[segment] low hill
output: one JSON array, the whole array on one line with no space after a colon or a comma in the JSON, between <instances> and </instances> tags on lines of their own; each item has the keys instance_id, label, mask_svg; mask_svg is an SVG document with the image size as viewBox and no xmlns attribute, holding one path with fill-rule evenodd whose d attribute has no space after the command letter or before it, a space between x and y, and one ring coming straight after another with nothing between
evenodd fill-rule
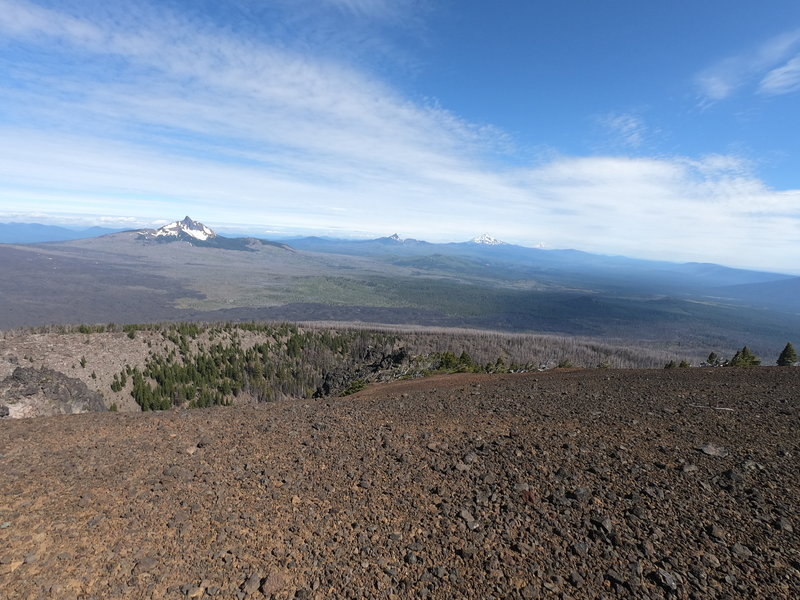
<instances>
[{"instance_id":1,"label":"low hill","mask_svg":"<svg viewBox=\"0 0 800 600\"><path fill-rule=\"evenodd\" d=\"M464 330L343 327L264 323L180 323L145 325L60 326L33 331L4 332L0 338L0 411L5 407L12 417L79 412L74 401L67 408L36 400L25 386L15 385L15 373L21 370L39 375L38 379L58 379L79 384L102 398L106 408L123 411L155 410L174 407L240 404L294 397L334 397L354 391L369 383L421 377L440 372L498 373L543 370L561 366L614 368L663 367L667 362L685 360L697 365L709 353L693 354L685 348L606 342L571 337L496 333ZM64 389L77 390L78 386L71 384Z\"/></svg>"}]
</instances>

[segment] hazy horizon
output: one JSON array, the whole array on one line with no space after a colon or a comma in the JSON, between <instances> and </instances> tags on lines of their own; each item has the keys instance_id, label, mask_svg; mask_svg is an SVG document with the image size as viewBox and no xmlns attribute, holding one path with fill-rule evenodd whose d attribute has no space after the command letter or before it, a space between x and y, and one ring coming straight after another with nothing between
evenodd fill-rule
<instances>
[{"instance_id":1,"label":"hazy horizon","mask_svg":"<svg viewBox=\"0 0 800 600\"><path fill-rule=\"evenodd\" d=\"M485 230L468 238L454 239L425 239L402 235L398 232L365 233L353 230L334 231L318 229L299 230L261 229L238 225L234 226L223 224L218 226L204 222L189 215L184 215L211 228L216 233L225 237L253 237L268 240L283 242L312 237L338 241L366 241L398 235L403 240L412 240L436 244L461 243L471 242L484 235L488 235L505 244L512 244L519 247L537 250L564 250L589 252L578 247L552 247L542 243L535 245L519 244L500 239ZM47 223L38 223L17 221L0 222L0 225L41 225L58 227L76 232L80 232L99 227L109 232L117 232L134 231L140 229L155 229L175 221L157 220L143 225L118 228L108 227L104 225L81 225L57 222ZM769 272L781 275L800 276L800 268L783 270L773 269L752 269L733 264L713 263L706 261L678 261L663 259L666 263L681 264L695 263L700 264L716 264L723 267ZM636 260L657 260L628 255L597 251L588 253L599 256L620 257ZM38 243L36 242L10 242L14 243Z\"/></svg>"}]
</instances>

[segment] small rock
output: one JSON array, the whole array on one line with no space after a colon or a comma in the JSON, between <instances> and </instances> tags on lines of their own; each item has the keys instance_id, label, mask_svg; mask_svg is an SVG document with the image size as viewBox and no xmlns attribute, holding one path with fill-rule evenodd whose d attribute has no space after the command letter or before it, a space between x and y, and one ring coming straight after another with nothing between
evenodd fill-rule
<instances>
[{"instance_id":1,"label":"small rock","mask_svg":"<svg viewBox=\"0 0 800 600\"><path fill-rule=\"evenodd\" d=\"M587 488L580 487L567 494L567 497L575 500L582 503L590 499L593 493Z\"/></svg>"},{"instance_id":2,"label":"small rock","mask_svg":"<svg viewBox=\"0 0 800 600\"><path fill-rule=\"evenodd\" d=\"M734 469L729 469L723 473L723 477L734 483L741 483L744 479L744 475L740 472Z\"/></svg>"},{"instance_id":3,"label":"small rock","mask_svg":"<svg viewBox=\"0 0 800 600\"><path fill-rule=\"evenodd\" d=\"M585 582L584 578L576 571L572 571L569 576L569 580L572 585L577 588L581 588Z\"/></svg>"},{"instance_id":4,"label":"small rock","mask_svg":"<svg viewBox=\"0 0 800 600\"><path fill-rule=\"evenodd\" d=\"M626 581L624 577L614 569L608 569L605 574L605 578L614 583L621 585L625 585Z\"/></svg>"},{"instance_id":5,"label":"small rock","mask_svg":"<svg viewBox=\"0 0 800 600\"><path fill-rule=\"evenodd\" d=\"M779 530L788 533L793 533L793 527L790 521L784 517L780 517L782 518L777 519L775 523L775 527Z\"/></svg>"},{"instance_id":6,"label":"small rock","mask_svg":"<svg viewBox=\"0 0 800 600\"><path fill-rule=\"evenodd\" d=\"M667 591L674 592L677 590L677 581L674 575L663 569L658 569L653 575L653 579Z\"/></svg>"},{"instance_id":7,"label":"small rock","mask_svg":"<svg viewBox=\"0 0 800 600\"><path fill-rule=\"evenodd\" d=\"M474 522L476 520L475 519L470 512L466 509L462 509L459 513L459 517L461 518L468 523Z\"/></svg>"},{"instance_id":8,"label":"small rock","mask_svg":"<svg viewBox=\"0 0 800 600\"><path fill-rule=\"evenodd\" d=\"M252 594L256 592L260 588L262 579L261 574L257 573L252 573L247 579L241 586L241 590L247 594Z\"/></svg>"},{"instance_id":9,"label":"small rock","mask_svg":"<svg viewBox=\"0 0 800 600\"><path fill-rule=\"evenodd\" d=\"M145 557L138 562L135 568L136 572L151 572L158 566L159 562L155 557Z\"/></svg>"},{"instance_id":10,"label":"small rock","mask_svg":"<svg viewBox=\"0 0 800 600\"><path fill-rule=\"evenodd\" d=\"M584 557L588 556L589 551L589 547L587 543L583 542L577 542L572 545L572 550L575 555L580 557Z\"/></svg>"},{"instance_id":11,"label":"small rock","mask_svg":"<svg viewBox=\"0 0 800 600\"><path fill-rule=\"evenodd\" d=\"M457 554L461 557L465 559L472 559L476 552L473 547L465 547L467 548L462 548L457 551Z\"/></svg>"},{"instance_id":12,"label":"small rock","mask_svg":"<svg viewBox=\"0 0 800 600\"><path fill-rule=\"evenodd\" d=\"M709 528L708 533L714 538L718 540L723 540L727 535L724 529L713 523Z\"/></svg>"},{"instance_id":13,"label":"small rock","mask_svg":"<svg viewBox=\"0 0 800 600\"><path fill-rule=\"evenodd\" d=\"M721 564L718 558L714 554L710 553L703 554L703 560L704 564L713 568L719 568Z\"/></svg>"},{"instance_id":14,"label":"small rock","mask_svg":"<svg viewBox=\"0 0 800 600\"><path fill-rule=\"evenodd\" d=\"M748 558L752 556L751 550L745 546L739 543L736 543L732 546L731 551L733 554L742 558Z\"/></svg>"},{"instance_id":15,"label":"small rock","mask_svg":"<svg viewBox=\"0 0 800 600\"><path fill-rule=\"evenodd\" d=\"M526 600L531 600L537 598L538 596L536 588L529 584L524 587L521 591L522 597Z\"/></svg>"},{"instance_id":16,"label":"small rock","mask_svg":"<svg viewBox=\"0 0 800 600\"><path fill-rule=\"evenodd\" d=\"M696 448L705 454L709 456L718 457L726 457L729 453L727 449L721 446L716 445L710 442L707 442Z\"/></svg>"},{"instance_id":17,"label":"small rock","mask_svg":"<svg viewBox=\"0 0 800 600\"><path fill-rule=\"evenodd\" d=\"M533 552L533 547L523 542L515 542L512 546L512 550L519 553L524 554L529 554Z\"/></svg>"},{"instance_id":18,"label":"small rock","mask_svg":"<svg viewBox=\"0 0 800 600\"><path fill-rule=\"evenodd\" d=\"M286 585L286 578L283 573L275 572L268 576L261 586L261 591L265 596L269 596L281 590Z\"/></svg>"},{"instance_id":19,"label":"small rock","mask_svg":"<svg viewBox=\"0 0 800 600\"><path fill-rule=\"evenodd\" d=\"M603 516L592 520L592 522L607 533L611 533L613 529L613 523L609 517Z\"/></svg>"}]
</instances>

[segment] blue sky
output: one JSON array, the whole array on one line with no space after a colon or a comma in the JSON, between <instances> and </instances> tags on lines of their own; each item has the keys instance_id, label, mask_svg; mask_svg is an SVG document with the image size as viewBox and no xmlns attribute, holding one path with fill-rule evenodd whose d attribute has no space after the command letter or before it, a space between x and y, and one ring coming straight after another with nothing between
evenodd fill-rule
<instances>
[{"instance_id":1,"label":"blue sky","mask_svg":"<svg viewBox=\"0 0 800 600\"><path fill-rule=\"evenodd\" d=\"M134 3L87 0L0 0L0 220L138 227L162 224L188 214L219 230L277 236L298 233L369 237L394 233L434 241L460 241L485 232L510 242L679 261L700 261L800 273L800 3L793 1L617 1L427 0L141 0Z\"/></svg>"}]
</instances>

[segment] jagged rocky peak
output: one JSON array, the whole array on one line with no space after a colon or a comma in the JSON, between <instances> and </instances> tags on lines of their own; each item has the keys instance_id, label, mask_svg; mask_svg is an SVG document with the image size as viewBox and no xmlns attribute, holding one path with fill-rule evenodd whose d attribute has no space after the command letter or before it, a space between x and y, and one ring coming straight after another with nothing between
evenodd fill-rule
<instances>
[{"instance_id":1,"label":"jagged rocky peak","mask_svg":"<svg viewBox=\"0 0 800 600\"><path fill-rule=\"evenodd\" d=\"M506 243L485 233L479 236L472 239L471 242L476 244L489 245L502 245Z\"/></svg>"},{"instance_id":2,"label":"jagged rocky peak","mask_svg":"<svg viewBox=\"0 0 800 600\"><path fill-rule=\"evenodd\" d=\"M389 238L387 239L397 242L403 242L404 240L396 233L392 234L394 235L389 236Z\"/></svg>"},{"instance_id":3,"label":"jagged rocky peak","mask_svg":"<svg viewBox=\"0 0 800 600\"><path fill-rule=\"evenodd\" d=\"M145 232L144 237L149 238L167 238L172 237L180 239L190 238L201 241L206 241L217 237L217 234L210 228L205 225L186 216L183 220L174 222L164 226L152 232Z\"/></svg>"}]
</instances>

